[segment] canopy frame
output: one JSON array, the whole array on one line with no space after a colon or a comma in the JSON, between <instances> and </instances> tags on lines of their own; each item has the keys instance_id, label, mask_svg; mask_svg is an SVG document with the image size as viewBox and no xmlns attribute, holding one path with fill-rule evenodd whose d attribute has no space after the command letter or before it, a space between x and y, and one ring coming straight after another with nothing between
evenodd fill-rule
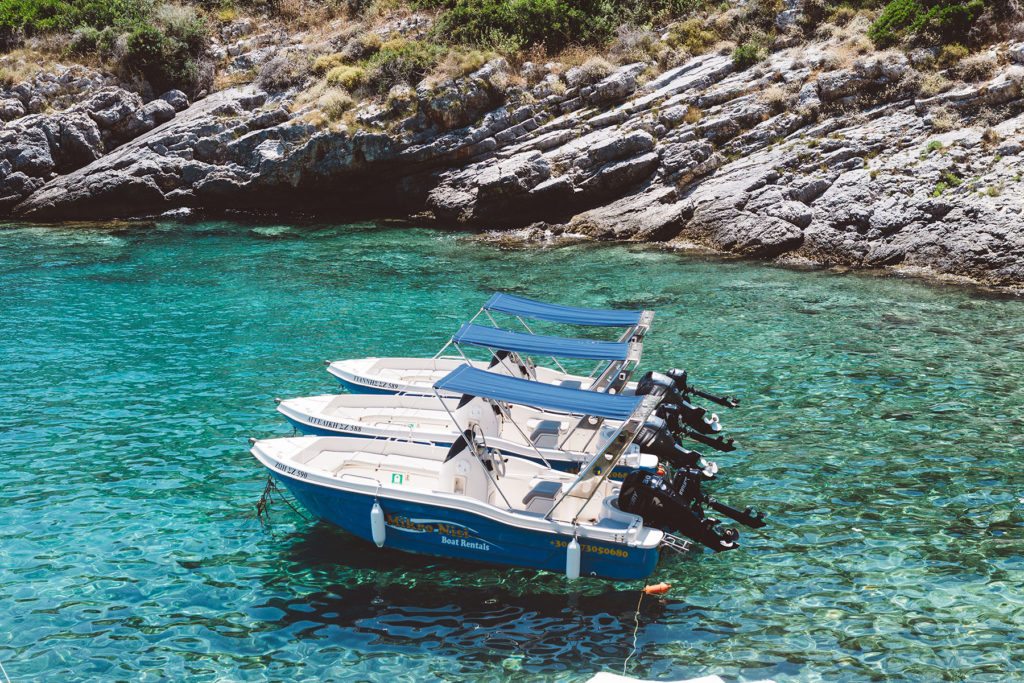
<instances>
[{"instance_id":1,"label":"canopy frame","mask_svg":"<svg viewBox=\"0 0 1024 683\"><path fill-rule=\"evenodd\" d=\"M464 345L481 347L489 350L492 359L514 374L516 370L505 362L509 359L519 365L530 379L537 380L534 360L524 352L521 345L519 349L509 348L527 340L542 345L546 339L551 346L574 342L590 342L596 348L599 344L604 353L588 356L583 346L576 350L566 350L561 357L597 358L597 366L587 377L592 380L588 390L609 393L620 393L640 363L643 346L641 339L632 338L624 342L602 342L593 340L526 334L494 328L493 334L499 338L492 340L463 338L475 332L493 329L469 323L464 324L448 343L455 346L463 360L470 361L464 349ZM621 356L612 356L612 348L616 345L623 345L624 351ZM499 355L498 351L505 351L508 355ZM602 369L595 379L594 375L598 369ZM512 334L521 338L516 340Z\"/></svg>"},{"instance_id":2,"label":"canopy frame","mask_svg":"<svg viewBox=\"0 0 1024 683\"><path fill-rule=\"evenodd\" d=\"M659 396L646 395L633 399L632 409L612 438L588 463L545 516L550 519L557 508L577 487L590 484L590 490L571 523L576 525L579 514L592 498L601 484L615 467L641 427L661 402ZM434 384L434 393L461 434L466 433L439 393L443 390L453 391L472 398L478 398L498 408L547 466L551 465L533 442L512 418L504 403L534 407L545 413L552 414L551 407L554 402L537 399L533 402L526 398L512 400L507 396L488 395L484 390L472 389L474 393L447 386L445 382L463 373L478 376L488 374L493 375L493 381L500 383L527 383L531 381L518 378L495 375L467 364L459 367ZM610 410L586 412L561 404L567 414L581 417L580 423L589 417L595 417L601 420L611 417L621 417L621 413L610 414ZM537 391L550 394L566 392L587 394L592 393L585 390L536 384ZM467 447L482 461L484 456L474 438L467 438ZM487 476L511 510L511 505L495 478L487 470ZM608 396L603 402L608 403L621 401L624 405L630 398ZM486 449L486 435L481 435ZM579 424L569 432L574 433Z\"/></svg>"},{"instance_id":3,"label":"canopy frame","mask_svg":"<svg viewBox=\"0 0 1024 683\"><path fill-rule=\"evenodd\" d=\"M535 334L524 319L544 320L593 327L625 327L617 342L641 343L653 322L654 312L646 309L640 310L600 309L572 307L553 304L501 292L495 292L468 322L473 323L484 313L495 328L503 328L491 314L492 310L510 314L518 321L529 334ZM443 347L435 354L434 358L441 358L452 342L450 338ZM508 313L509 306L497 304L513 300L519 307L511 307L514 312ZM551 358L562 372L568 373L555 356ZM599 362L588 376L593 377L602 366ZM562 312L562 316L552 316L551 311ZM596 322L602 314L606 317L604 322ZM564 317L568 313L573 314L571 320Z\"/></svg>"}]
</instances>

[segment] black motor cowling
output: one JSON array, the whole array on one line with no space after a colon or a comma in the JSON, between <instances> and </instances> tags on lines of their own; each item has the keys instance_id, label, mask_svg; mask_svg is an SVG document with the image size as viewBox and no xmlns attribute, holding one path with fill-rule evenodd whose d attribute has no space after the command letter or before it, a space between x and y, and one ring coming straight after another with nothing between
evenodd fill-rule
<instances>
[{"instance_id":1,"label":"black motor cowling","mask_svg":"<svg viewBox=\"0 0 1024 683\"><path fill-rule=\"evenodd\" d=\"M680 446L676 441L665 420L657 416L651 416L640 429L634 439L634 443L638 445L642 452L654 455L674 468L686 467L690 468L700 466L701 454L697 452Z\"/></svg>"},{"instance_id":2,"label":"black motor cowling","mask_svg":"<svg viewBox=\"0 0 1024 683\"><path fill-rule=\"evenodd\" d=\"M638 382L635 394L658 396L662 398L658 413L663 417L668 417L666 411L670 411L675 419L669 426L674 432L679 432L683 429L674 427L673 423L684 424L698 433L709 434L721 431L721 426L718 420L718 416L690 403L683 392L686 388L685 371L674 371L670 372L684 372L681 384L670 375L656 372L648 372Z\"/></svg>"},{"instance_id":3,"label":"black motor cowling","mask_svg":"<svg viewBox=\"0 0 1024 683\"><path fill-rule=\"evenodd\" d=\"M677 389L675 380L667 375L660 373L649 371L639 380L635 391L636 395L651 395L664 397L670 402L678 402L682 400L682 396Z\"/></svg>"},{"instance_id":4,"label":"black motor cowling","mask_svg":"<svg viewBox=\"0 0 1024 683\"><path fill-rule=\"evenodd\" d=\"M702 508L699 477L680 471L672 481L664 477L640 470L628 474L619 490L618 505L620 510L640 516L648 526L684 535L716 551L728 550L737 547L739 533L733 528L719 530L717 519L706 517Z\"/></svg>"}]
</instances>

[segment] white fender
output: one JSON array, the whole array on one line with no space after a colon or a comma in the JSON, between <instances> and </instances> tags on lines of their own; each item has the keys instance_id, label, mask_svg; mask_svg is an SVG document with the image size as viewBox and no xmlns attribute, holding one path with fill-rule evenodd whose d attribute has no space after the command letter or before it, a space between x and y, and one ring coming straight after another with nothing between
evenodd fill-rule
<instances>
[{"instance_id":1,"label":"white fender","mask_svg":"<svg viewBox=\"0 0 1024 683\"><path fill-rule=\"evenodd\" d=\"M370 514L370 519L372 538L377 547L383 547L386 535L386 527L384 514L382 509L379 504L375 501Z\"/></svg>"},{"instance_id":2,"label":"white fender","mask_svg":"<svg viewBox=\"0 0 1024 683\"><path fill-rule=\"evenodd\" d=\"M569 580L573 580L578 579L580 575L581 555L581 549L576 537L567 545L566 566L566 575Z\"/></svg>"}]
</instances>

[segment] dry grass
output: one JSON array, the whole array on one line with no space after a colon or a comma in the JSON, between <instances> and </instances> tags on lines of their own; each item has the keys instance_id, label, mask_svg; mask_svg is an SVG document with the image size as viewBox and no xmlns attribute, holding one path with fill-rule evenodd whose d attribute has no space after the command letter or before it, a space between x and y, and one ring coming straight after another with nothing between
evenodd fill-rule
<instances>
[{"instance_id":1,"label":"dry grass","mask_svg":"<svg viewBox=\"0 0 1024 683\"><path fill-rule=\"evenodd\" d=\"M291 108L293 113L304 109L317 102L327 89L327 84L325 80L320 80L302 92L298 94L292 103Z\"/></svg>"},{"instance_id":2,"label":"dry grass","mask_svg":"<svg viewBox=\"0 0 1024 683\"><path fill-rule=\"evenodd\" d=\"M327 2L319 2L315 0L275 0L274 7L276 14L287 24L291 27L306 29L318 27L328 23L342 12L342 8L339 3Z\"/></svg>"},{"instance_id":3,"label":"dry grass","mask_svg":"<svg viewBox=\"0 0 1024 683\"><path fill-rule=\"evenodd\" d=\"M780 85L772 85L764 90L760 95L760 100L771 108L775 112L782 112L793 104L794 98L792 93L784 87Z\"/></svg>"},{"instance_id":4,"label":"dry grass","mask_svg":"<svg viewBox=\"0 0 1024 683\"><path fill-rule=\"evenodd\" d=\"M651 30L638 28L624 24L617 29L616 37L609 50L609 56L618 64L626 64L648 60L657 56L666 46L658 40L658 36Z\"/></svg>"},{"instance_id":5,"label":"dry grass","mask_svg":"<svg viewBox=\"0 0 1024 683\"><path fill-rule=\"evenodd\" d=\"M443 78L457 78L471 73L481 68L489 61L497 57L496 53L478 50L460 50L456 49L448 52L435 69L432 75Z\"/></svg>"},{"instance_id":6,"label":"dry grass","mask_svg":"<svg viewBox=\"0 0 1024 683\"><path fill-rule=\"evenodd\" d=\"M989 147L995 147L1002 141L1002 137L996 130L991 127L986 127L982 134L981 139L984 146Z\"/></svg>"},{"instance_id":7,"label":"dry grass","mask_svg":"<svg viewBox=\"0 0 1024 683\"><path fill-rule=\"evenodd\" d=\"M843 43L833 46L824 57L820 65L821 70L829 71L850 67L859 56L858 52L848 43Z\"/></svg>"},{"instance_id":8,"label":"dry grass","mask_svg":"<svg viewBox=\"0 0 1024 683\"><path fill-rule=\"evenodd\" d=\"M317 101L317 107L325 116L328 120L333 122L341 120L344 114L355 106L355 101L349 93L344 88L331 87L325 89Z\"/></svg>"},{"instance_id":9,"label":"dry grass","mask_svg":"<svg viewBox=\"0 0 1024 683\"><path fill-rule=\"evenodd\" d=\"M980 53L965 57L958 63L954 69L957 76L962 79L969 82L976 82L989 79L996 71L998 64L996 57L989 53Z\"/></svg>"},{"instance_id":10,"label":"dry grass","mask_svg":"<svg viewBox=\"0 0 1024 683\"><path fill-rule=\"evenodd\" d=\"M343 55L339 53L332 53L334 54L321 55L314 60L312 67L313 72L318 75L323 75L335 68L341 66L345 63L345 59Z\"/></svg>"},{"instance_id":11,"label":"dry grass","mask_svg":"<svg viewBox=\"0 0 1024 683\"><path fill-rule=\"evenodd\" d=\"M259 75L255 69L232 71L219 70L216 75L214 80L213 87L214 91L218 91L254 82Z\"/></svg>"},{"instance_id":12,"label":"dry grass","mask_svg":"<svg viewBox=\"0 0 1024 683\"><path fill-rule=\"evenodd\" d=\"M51 55L37 50L23 48L14 50L0 58L0 85L7 87L32 79L41 72L52 70L55 63Z\"/></svg>"},{"instance_id":13,"label":"dry grass","mask_svg":"<svg viewBox=\"0 0 1024 683\"><path fill-rule=\"evenodd\" d=\"M938 73L926 73L920 79L918 89L919 94L924 97L932 97L948 90L953 86L953 83L943 75Z\"/></svg>"},{"instance_id":14,"label":"dry grass","mask_svg":"<svg viewBox=\"0 0 1024 683\"><path fill-rule=\"evenodd\" d=\"M591 48L579 46L572 46L549 58L556 63L561 64L561 69L557 68L552 71L554 73L563 73L572 67L581 66L589 60L595 57L600 57L599 51L595 48Z\"/></svg>"},{"instance_id":15,"label":"dry grass","mask_svg":"<svg viewBox=\"0 0 1024 683\"><path fill-rule=\"evenodd\" d=\"M614 65L602 56L593 56L588 59L579 67L582 71L587 82L595 82L609 76L615 69Z\"/></svg>"},{"instance_id":16,"label":"dry grass","mask_svg":"<svg viewBox=\"0 0 1024 683\"><path fill-rule=\"evenodd\" d=\"M940 105L931 109L929 113L932 127L939 132L947 132L959 128L961 124L961 119L959 114L954 110L944 105Z\"/></svg>"},{"instance_id":17,"label":"dry grass","mask_svg":"<svg viewBox=\"0 0 1024 683\"><path fill-rule=\"evenodd\" d=\"M831 14L828 20L833 24L837 26L844 26L850 23L857 15L857 10L848 6L838 6Z\"/></svg>"},{"instance_id":18,"label":"dry grass","mask_svg":"<svg viewBox=\"0 0 1024 683\"><path fill-rule=\"evenodd\" d=\"M695 124L701 120L703 116L701 109L691 104L689 104L682 120L686 123L691 125Z\"/></svg>"}]
</instances>

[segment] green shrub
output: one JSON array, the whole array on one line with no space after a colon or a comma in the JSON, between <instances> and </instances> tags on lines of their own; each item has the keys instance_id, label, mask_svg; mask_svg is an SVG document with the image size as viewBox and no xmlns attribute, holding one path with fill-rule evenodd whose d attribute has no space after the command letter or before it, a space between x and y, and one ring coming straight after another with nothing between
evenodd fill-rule
<instances>
[{"instance_id":1,"label":"green shrub","mask_svg":"<svg viewBox=\"0 0 1024 683\"><path fill-rule=\"evenodd\" d=\"M338 53L323 55L316 58L313 63L312 68L313 72L318 75L322 75L339 66L343 65L345 60L342 54Z\"/></svg>"},{"instance_id":2,"label":"green shrub","mask_svg":"<svg viewBox=\"0 0 1024 683\"><path fill-rule=\"evenodd\" d=\"M0 4L0 28L12 29L32 35L55 31L68 31L84 26L100 29L110 26L125 28L137 27L152 13L152 3L147 0L3 0Z\"/></svg>"},{"instance_id":3,"label":"green shrub","mask_svg":"<svg viewBox=\"0 0 1024 683\"><path fill-rule=\"evenodd\" d=\"M741 69L749 67L764 59L766 55L764 49L759 45L753 42L748 41L737 46L733 51L732 56L732 60L735 67Z\"/></svg>"},{"instance_id":4,"label":"green shrub","mask_svg":"<svg viewBox=\"0 0 1024 683\"><path fill-rule=\"evenodd\" d=\"M937 63L944 68L948 68L957 64L963 59L969 55L970 51L964 46L958 43L954 43L943 46L937 59Z\"/></svg>"},{"instance_id":5,"label":"green shrub","mask_svg":"<svg viewBox=\"0 0 1024 683\"><path fill-rule=\"evenodd\" d=\"M353 90L364 82L366 73L363 68L352 66L343 65L332 68L328 71L326 76L326 80L329 85L343 88L349 91Z\"/></svg>"},{"instance_id":6,"label":"green shrub","mask_svg":"<svg viewBox=\"0 0 1024 683\"><path fill-rule=\"evenodd\" d=\"M901 42L930 41L945 43L963 39L967 35L973 24L985 10L985 0L969 0L962 2L955 0L891 0L867 32L876 46L885 47Z\"/></svg>"},{"instance_id":7,"label":"green shrub","mask_svg":"<svg viewBox=\"0 0 1024 683\"><path fill-rule=\"evenodd\" d=\"M14 32L29 36L59 32L73 32L67 46L68 51L76 55L94 54L102 59L114 56L116 45L123 40L123 54L119 54L119 66L129 74L143 77L158 92L172 88L180 88L194 94L202 78L201 60L207 50L208 36L206 22L193 6L171 4L157 0L0 0L0 33Z\"/></svg>"},{"instance_id":8,"label":"green shrub","mask_svg":"<svg viewBox=\"0 0 1024 683\"><path fill-rule=\"evenodd\" d=\"M396 39L384 43L378 52L366 62L366 85L380 95L386 94L393 86L404 83L414 86L433 69L445 52L442 47L428 42Z\"/></svg>"},{"instance_id":9,"label":"green shrub","mask_svg":"<svg viewBox=\"0 0 1024 683\"><path fill-rule=\"evenodd\" d=\"M536 45L542 46L550 52L558 52L573 44L590 45L604 43L612 37L616 23L615 4L604 0L448 0L439 4L446 9L435 25L435 35L447 41L474 45L506 51L513 51Z\"/></svg>"},{"instance_id":10,"label":"green shrub","mask_svg":"<svg viewBox=\"0 0 1024 683\"><path fill-rule=\"evenodd\" d=\"M207 41L207 27L204 21L192 7L165 5L155 12L151 23L145 22L128 33L125 43L125 53L121 63L122 68L128 72L143 77L157 93L178 87L193 96L201 87L201 71L200 62L206 51Z\"/></svg>"},{"instance_id":11,"label":"green shrub","mask_svg":"<svg viewBox=\"0 0 1024 683\"><path fill-rule=\"evenodd\" d=\"M95 27L87 26L83 26L74 31L68 44L68 49L71 54L78 55L84 55L98 53L101 31Z\"/></svg>"},{"instance_id":12,"label":"green shrub","mask_svg":"<svg viewBox=\"0 0 1024 683\"><path fill-rule=\"evenodd\" d=\"M673 24L669 28L667 41L670 46L684 49L693 56L703 53L718 40L717 33L707 29L703 20L696 18L692 18Z\"/></svg>"}]
</instances>

